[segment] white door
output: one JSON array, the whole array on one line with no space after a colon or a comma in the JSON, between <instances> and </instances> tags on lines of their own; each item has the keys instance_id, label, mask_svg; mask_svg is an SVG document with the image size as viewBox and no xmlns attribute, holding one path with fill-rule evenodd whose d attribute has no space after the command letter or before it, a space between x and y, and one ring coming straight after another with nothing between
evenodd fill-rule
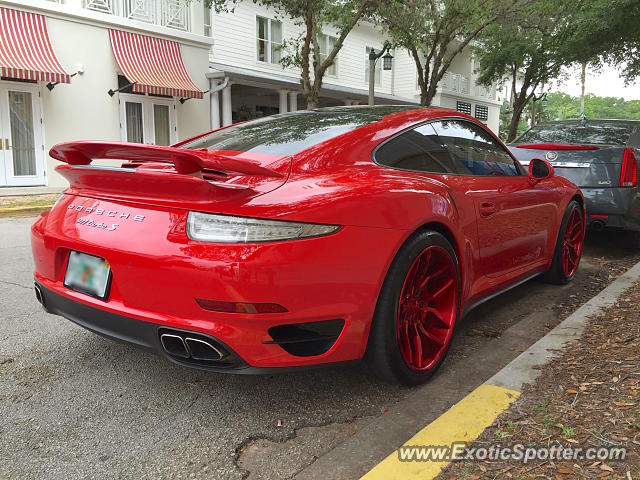
<instances>
[{"instance_id":1,"label":"white door","mask_svg":"<svg viewBox=\"0 0 640 480\"><path fill-rule=\"evenodd\" d=\"M37 85L2 82L0 88L0 185L13 186L45 185L45 162L40 101Z\"/></svg>"},{"instance_id":2,"label":"white door","mask_svg":"<svg viewBox=\"0 0 640 480\"><path fill-rule=\"evenodd\" d=\"M175 100L142 95L126 94L120 94L120 110L121 140L129 142L162 145L169 145L177 141L175 105Z\"/></svg>"}]
</instances>

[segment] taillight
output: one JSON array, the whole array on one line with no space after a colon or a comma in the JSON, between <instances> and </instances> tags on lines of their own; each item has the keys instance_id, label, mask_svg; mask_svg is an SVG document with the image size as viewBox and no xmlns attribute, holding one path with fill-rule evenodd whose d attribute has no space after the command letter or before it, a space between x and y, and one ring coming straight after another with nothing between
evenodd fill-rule
<instances>
[{"instance_id":1,"label":"taillight","mask_svg":"<svg viewBox=\"0 0 640 480\"><path fill-rule=\"evenodd\" d=\"M623 155L622 165L619 183L620 187L635 187L637 184L637 161L634 150L633 148L625 148Z\"/></svg>"}]
</instances>

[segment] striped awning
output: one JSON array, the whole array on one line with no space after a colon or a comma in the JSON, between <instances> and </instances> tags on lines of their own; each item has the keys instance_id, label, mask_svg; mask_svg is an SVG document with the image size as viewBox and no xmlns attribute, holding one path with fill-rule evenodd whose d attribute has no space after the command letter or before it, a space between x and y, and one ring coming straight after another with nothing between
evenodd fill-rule
<instances>
[{"instance_id":1,"label":"striped awning","mask_svg":"<svg viewBox=\"0 0 640 480\"><path fill-rule=\"evenodd\" d=\"M180 45L176 42L134 33L117 30L110 30L110 37L113 53L120 69L129 82L134 83L132 87L134 92L190 98L203 98L203 93L193 82L186 71L181 54Z\"/></svg>"},{"instance_id":2,"label":"striped awning","mask_svg":"<svg viewBox=\"0 0 640 480\"><path fill-rule=\"evenodd\" d=\"M49 82L70 83L70 76L61 65L54 52L48 33L45 17L41 15L7 8L0 7L0 70L3 77L26 80L39 80Z\"/></svg>"}]
</instances>

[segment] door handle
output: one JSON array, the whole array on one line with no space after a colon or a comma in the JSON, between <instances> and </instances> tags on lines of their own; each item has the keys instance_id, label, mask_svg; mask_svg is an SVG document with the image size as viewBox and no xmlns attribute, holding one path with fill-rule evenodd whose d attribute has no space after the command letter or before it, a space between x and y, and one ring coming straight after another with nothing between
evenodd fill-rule
<instances>
[{"instance_id":1,"label":"door handle","mask_svg":"<svg viewBox=\"0 0 640 480\"><path fill-rule=\"evenodd\" d=\"M8 150L10 149L9 140L8 138L5 138L5 149Z\"/></svg>"},{"instance_id":2,"label":"door handle","mask_svg":"<svg viewBox=\"0 0 640 480\"><path fill-rule=\"evenodd\" d=\"M492 215L497 212L496 211L496 207L495 203L491 202L482 202L479 207L480 215L484 217L487 217Z\"/></svg>"}]
</instances>

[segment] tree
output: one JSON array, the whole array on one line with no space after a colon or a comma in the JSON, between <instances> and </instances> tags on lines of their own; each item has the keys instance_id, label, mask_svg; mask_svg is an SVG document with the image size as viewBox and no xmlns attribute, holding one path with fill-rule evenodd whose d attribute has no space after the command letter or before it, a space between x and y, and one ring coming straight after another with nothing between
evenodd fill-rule
<instances>
[{"instance_id":1,"label":"tree","mask_svg":"<svg viewBox=\"0 0 640 480\"><path fill-rule=\"evenodd\" d=\"M585 97L585 114L589 120L602 119L631 119L640 120L640 100L636 100L626 101L622 98L608 97L601 97L588 93ZM565 93L557 92L547 94L547 105L541 116L542 121L573 119L581 118L580 97L573 97Z\"/></svg>"},{"instance_id":2,"label":"tree","mask_svg":"<svg viewBox=\"0 0 640 480\"><path fill-rule=\"evenodd\" d=\"M304 32L300 37L284 40L282 49L283 53L280 63L285 67L294 66L301 68L301 77L300 81L303 94L306 98L308 108L314 108L318 106L318 101L324 76L327 70L334 62L347 36L360 20L373 14L378 4L378 0L253 0L257 3L274 9L280 15L287 16L303 27ZM321 49L320 37L323 25L331 25L338 30L338 35L331 49L324 53Z\"/></svg>"},{"instance_id":3,"label":"tree","mask_svg":"<svg viewBox=\"0 0 640 480\"><path fill-rule=\"evenodd\" d=\"M561 2L550 0L537 0L519 11L519 19L509 19L489 26L483 33L477 53L480 65L478 82L487 85L506 78L511 82L512 95L511 116L506 138L509 143L516 137L523 111L535 94L536 89L558 76L562 67L575 61L576 56L571 54L565 47L565 40L572 30L565 13L571 8L571 1Z\"/></svg>"},{"instance_id":4,"label":"tree","mask_svg":"<svg viewBox=\"0 0 640 480\"><path fill-rule=\"evenodd\" d=\"M628 82L640 76L640 3L636 0L590 0L586 2L576 2L573 9L568 14L568 20L572 27L572 33L566 37L565 49L573 54L576 62L583 63L591 63L597 65L604 61L612 62L620 67Z\"/></svg>"},{"instance_id":5,"label":"tree","mask_svg":"<svg viewBox=\"0 0 640 480\"><path fill-rule=\"evenodd\" d=\"M430 105L436 93L438 84L457 56L487 27L513 10L516 6L530 0L389 0L382 3L379 9L379 19L386 28L397 47L407 48L417 68L421 105Z\"/></svg>"}]
</instances>

